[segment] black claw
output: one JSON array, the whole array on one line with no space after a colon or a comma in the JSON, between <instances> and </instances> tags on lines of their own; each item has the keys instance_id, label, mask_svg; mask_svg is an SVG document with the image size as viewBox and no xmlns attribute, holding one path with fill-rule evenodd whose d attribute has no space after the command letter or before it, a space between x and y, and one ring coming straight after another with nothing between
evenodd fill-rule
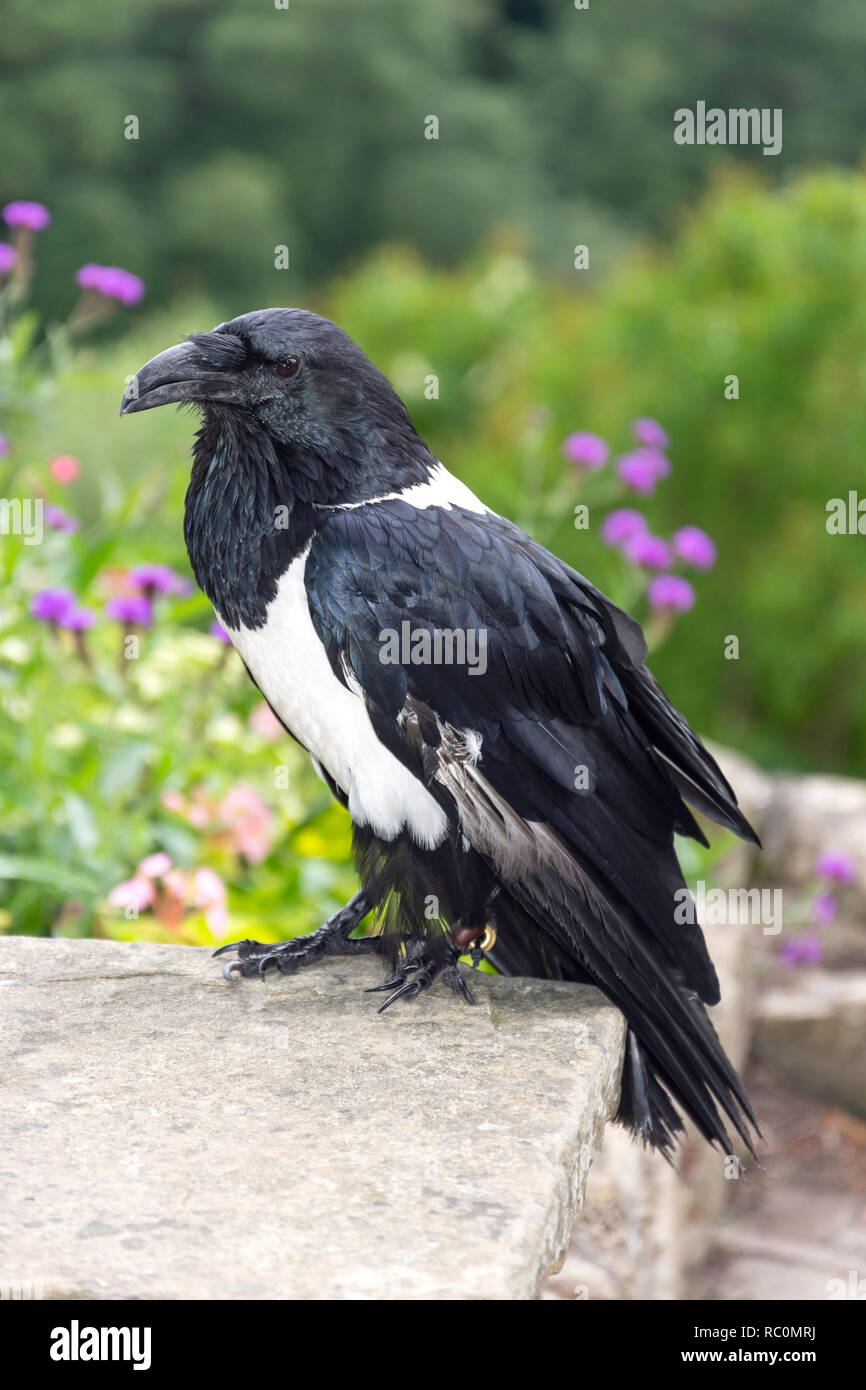
<instances>
[{"instance_id":1,"label":"black claw","mask_svg":"<svg viewBox=\"0 0 866 1390\"><path fill-rule=\"evenodd\" d=\"M393 988L406 982L406 978L405 973L399 973L389 977L379 986L371 987L366 988L364 992L382 992ZM410 968L414 970L420 967L414 965Z\"/></svg>"},{"instance_id":2,"label":"black claw","mask_svg":"<svg viewBox=\"0 0 866 1390\"><path fill-rule=\"evenodd\" d=\"M241 961L233 961L225 965L223 969L223 976L228 981L232 980L234 971L240 973L243 967Z\"/></svg>"},{"instance_id":3,"label":"black claw","mask_svg":"<svg viewBox=\"0 0 866 1390\"><path fill-rule=\"evenodd\" d=\"M234 942L225 944L212 953L213 957L217 957L231 950L238 948L247 942L244 940Z\"/></svg>"},{"instance_id":4,"label":"black claw","mask_svg":"<svg viewBox=\"0 0 866 1390\"><path fill-rule=\"evenodd\" d=\"M406 982L406 976L411 972L417 971L422 968L422 962L415 960L409 960L398 966L392 975L388 976L381 985L367 988L364 992L381 992Z\"/></svg>"},{"instance_id":5,"label":"black claw","mask_svg":"<svg viewBox=\"0 0 866 1390\"><path fill-rule=\"evenodd\" d=\"M377 1013L380 1014L388 1008L398 999L402 997L409 997L418 993L420 988L417 981L408 981L398 989L378 1008Z\"/></svg>"},{"instance_id":6,"label":"black claw","mask_svg":"<svg viewBox=\"0 0 866 1390\"><path fill-rule=\"evenodd\" d=\"M459 989L462 994L465 1001L470 1005L475 1005L476 1001L472 992L464 979L458 972Z\"/></svg>"},{"instance_id":7,"label":"black claw","mask_svg":"<svg viewBox=\"0 0 866 1390\"><path fill-rule=\"evenodd\" d=\"M427 958L422 954L405 961L379 986L369 987L365 992L373 993L395 990L376 1012L382 1013L398 999L414 997L430 987L440 978L453 991L460 994L466 1003L474 1006L476 1001L458 966L456 952L444 964ZM411 972L416 972L412 980L406 978Z\"/></svg>"}]
</instances>

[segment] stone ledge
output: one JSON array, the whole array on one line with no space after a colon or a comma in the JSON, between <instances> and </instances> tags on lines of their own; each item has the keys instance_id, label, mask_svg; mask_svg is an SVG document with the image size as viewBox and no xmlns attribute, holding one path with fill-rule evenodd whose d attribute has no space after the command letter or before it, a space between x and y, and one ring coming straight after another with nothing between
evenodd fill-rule
<instances>
[{"instance_id":1,"label":"stone ledge","mask_svg":"<svg viewBox=\"0 0 866 1390\"><path fill-rule=\"evenodd\" d=\"M767 991L759 1001L755 1027L755 1055L802 1091L824 1100L829 1100L860 1117L866 1118L866 1075L863 1062L866 1031L866 971L841 972L805 969L791 976L784 985Z\"/></svg>"},{"instance_id":2,"label":"stone ledge","mask_svg":"<svg viewBox=\"0 0 866 1390\"><path fill-rule=\"evenodd\" d=\"M5 1003L0 1068L8 1127L0 1167L6 1199L0 1234L1 1281L39 1280L47 1298L532 1300L562 1253L606 1119L616 1106L624 1035L623 1017L591 987L475 975L477 1007L470 1009L441 987L379 1018L363 987L381 981L381 963L364 958L324 962L293 978L226 984L206 949L152 944L0 937L0 983Z\"/></svg>"}]
</instances>

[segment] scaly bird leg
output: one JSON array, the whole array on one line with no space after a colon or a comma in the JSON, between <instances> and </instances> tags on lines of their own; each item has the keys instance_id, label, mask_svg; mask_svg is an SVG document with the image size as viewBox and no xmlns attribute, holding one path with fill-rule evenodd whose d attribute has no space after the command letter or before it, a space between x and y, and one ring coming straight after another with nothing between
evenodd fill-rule
<instances>
[{"instance_id":1,"label":"scaly bird leg","mask_svg":"<svg viewBox=\"0 0 866 1390\"><path fill-rule=\"evenodd\" d=\"M380 937L372 936L350 939L350 934L374 905L366 891L362 889L326 923L311 934L279 943L260 943L249 939L226 944L213 953L215 957L236 949L239 958L225 965L223 974L230 981L235 973L248 978L257 976L263 978L269 968L276 968L280 973L289 974L328 955L353 955L377 951L380 947Z\"/></svg>"}]
</instances>

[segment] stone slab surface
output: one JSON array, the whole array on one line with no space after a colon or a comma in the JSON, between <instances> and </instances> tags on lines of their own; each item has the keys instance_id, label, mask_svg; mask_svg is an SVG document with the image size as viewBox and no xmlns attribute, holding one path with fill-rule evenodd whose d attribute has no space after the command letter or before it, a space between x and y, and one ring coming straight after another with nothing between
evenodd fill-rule
<instances>
[{"instance_id":1,"label":"stone slab surface","mask_svg":"<svg viewBox=\"0 0 866 1390\"><path fill-rule=\"evenodd\" d=\"M554 982L473 976L478 1006L470 1009L443 987L377 1017L381 997L361 992L382 979L382 963L365 957L321 963L292 978L226 983L205 949L152 944L0 937L2 1148L0 1152L0 1282L37 1281L47 1298L340 1299L535 1299L563 1250L603 1126L616 1105L624 1034L623 1017L593 988Z\"/></svg>"},{"instance_id":2,"label":"stone slab surface","mask_svg":"<svg viewBox=\"0 0 866 1390\"><path fill-rule=\"evenodd\" d=\"M769 991L760 999L755 1026L755 1055L806 1093L834 1102L856 1115L866 1119L866 971L833 972L815 969L799 971L789 977L784 986Z\"/></svg>"}]
</instances>

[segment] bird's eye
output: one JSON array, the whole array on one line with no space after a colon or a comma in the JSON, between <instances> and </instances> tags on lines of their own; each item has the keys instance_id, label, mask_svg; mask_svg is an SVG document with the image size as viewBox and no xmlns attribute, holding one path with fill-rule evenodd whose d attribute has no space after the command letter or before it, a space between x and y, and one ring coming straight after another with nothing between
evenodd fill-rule
<instances>
[{"instance_id":1,"label":"bird's eye","mask_svg":"<svg viewBox=\"0 0 866 1390\"><path fill-rule=\"evenodd\" d=\"M296 357L288 357L277 362L275 369L278 376L282 378L289 378L293 377L298 373L300 366L300 360Z\"/></svg>"}]
</instances>

